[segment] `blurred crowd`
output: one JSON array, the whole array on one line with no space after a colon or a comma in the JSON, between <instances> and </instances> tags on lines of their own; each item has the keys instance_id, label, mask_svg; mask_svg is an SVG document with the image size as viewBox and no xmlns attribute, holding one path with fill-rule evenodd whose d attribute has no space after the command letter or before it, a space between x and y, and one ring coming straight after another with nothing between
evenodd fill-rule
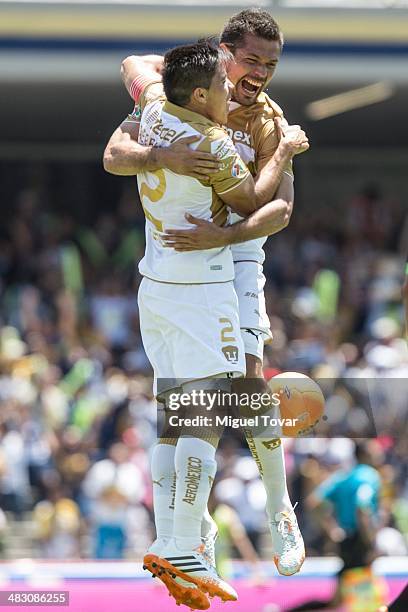
<instances>
[{"instance_id":1,"label":"blurred crowd","mask_svg":"<svg viewBox=\"0 0 408 612\"><path fill-rule=\"evenodd\" d=\"M7 557L9 523L28 519L32 522L34 555L46 558L139 558L154 537L149 457L156 435L156 407L151 390L151 371L141 343L136 295L139 279L135 266L144 249L143 215L132 191L125 189L118 205L109 212L95 210L92 223L84 224L68 210L55 212L47 198L33 188L20 191L10 216L0 230L0 556ZM402 203L385 198L372 184L335 209L322 206L311 211L299 206L288 229L269 240L266 249L267 302L275 341L266 349L265 370L267 377L279 371L307 372L321 383L327 397L327 417L319 436L284 441L291 500L299 501L298 514L309 554L335 554L337 544L321 531L318 521L302 507L302 500L333 472L352 466L355 436L377 435L368 443L382 482L378 550L383 554L407 553L408 521L406 441L408 358L404 337L401 291L408 226ZM239 433L226 433L218 451L219 472L214 486L212 505L230 508L259 555L267 555L268 543L264 491L255 466ZM235 554L233 536L229 552ZM372 388L367 380L378 381Z\"/></svg>"}]
</instances>

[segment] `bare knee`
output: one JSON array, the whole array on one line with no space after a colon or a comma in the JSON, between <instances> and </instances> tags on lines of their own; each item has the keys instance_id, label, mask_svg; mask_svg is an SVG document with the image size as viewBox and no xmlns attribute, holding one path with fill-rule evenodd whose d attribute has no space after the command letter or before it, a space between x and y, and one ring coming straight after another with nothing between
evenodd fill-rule
<instances>
[{"instance_id":1,"label":"bare knee","mask_svg":"<svg viewBox=\"0 0 408 612\"><path fill-rule=\"evenodd\" d=\"M246 353L245 358L246 356L246 378L258 378L264 380L263 371L263 364L261 360L254 355Z\"/></svg>"}]
</instances>

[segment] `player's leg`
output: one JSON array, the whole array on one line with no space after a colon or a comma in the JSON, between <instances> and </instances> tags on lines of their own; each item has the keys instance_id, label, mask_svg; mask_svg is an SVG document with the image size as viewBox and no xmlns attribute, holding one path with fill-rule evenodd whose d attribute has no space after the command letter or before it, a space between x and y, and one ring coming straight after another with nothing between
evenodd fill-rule
<instances>
[{"instance_id":1,"label":"player's leg","mask_svg":"<svg viewBox=\"0 0 408 612\"><path fill-rule=\"evenodd\" d=\"M153 504L156 532L156 539L150 547L148 552L160 553L172 535L175 485L175 477L174 458L177 439L163 432L153 450L151 458L151 472L153 491ZM174 380L174 371L172 367L171 356L165 342L164 336L166 327L166 321L160 318L157 313L151 310L152 293L155 288L147 279L143 279L138 292L138 300L141 332L144 348L154 372L154 392L159 402L166 402Z\"/></svg>"},{"instance_id":2,"label":"player's leg","mask_svg":"<svg viewBox=\"0 0 408 612\"><path fill-rule=\"evenodd\" d=\"M161 556L150 560L150 565L155 564L178 584L186 587L194 585L211 597L217 596L225 601L238 599L234 589L220 578L202 542L201 531L203 517L207 510L207 503L216 471L215 453L221 432L220 427L207 425L207 427L195 427L182 431L176 448L175 461L177 480L174 515L173 537L165 548ZM223 392L229 393L231 389L230 378L226 375L217 375L216 379L208 379L183 385L183 393L202 392L215 396ZM206 406L202 405L198 410L192 407L187 413L192 416L199 415Z\"/></svg>"},{"instance_id":3,"label":"player's leg","mask_svg":"<svg viewBox=\"0 0 408 612\"><path fill-rule=\"evenodd\" d=\"M149 548L148 552L160 555L164 547L172 536L174 515L176 488L176 470L175 463L176 447L178 439L172 430L163 430L151 455L151 470L153 489L153 503L156 531L156 539ZM206 508L204 512L201 527L201 540L204 544L208 555L215 567L215 558L214 554L215 542L218 535L218 527ZM168 398L170 394L183 392L180 386L161 395L161 400L164 406L164 410L168 409Z\"/></svg>"},{"instance_id":4,"label":"player's leg","mask_svg":"<svg viewBox=\"0 0 408 612\"><path fill-rule=\"evenodd\" d=\"M166 437L166 431L162 435L158 440L153 450L151 458L151 472L153 491L153 504L156 532L156 539L150 547L148 551L159 555L172 536L173 530L174 506L176 483L175 460L175 455L177 439L171 436Z\"/></svg>"},{"instance_id":5,"label":"player's leg","mask_svg":"<svg viewBox=\"0 0 408 612\"><path fill-rule=\"evenodd\" d=\"M176 470L175 463L176 447L178 439L172 430L165 430L160 432L160 436L153 450L151 458L151 472L153 491L153 504L156 532L156 539L149 548L147 552L160 555L164 547L172 536L174 515L176 487ZM218 531L216 524L206 508L205 510L201 530L201 539L205 546L208 553L215 567L214 549ZM169 396L173 394L182 393L182 388L178 387L161 394L159 400L164 406L165 412Z\"/></svg>"},{"instance_id":6,"label":"player's leg","mask_svg":"<svg viewBox=\"0 0 408 612\"><path fill-rule=\"evenodd\" d=\"M153 451L151 465L151 471L153 486L153 503L156 531L156 538L144 556L143 563L143 568L150 571L153 576L160 575L160 579L167 586L170 595L174 597L177 603L183 603L194 609L205 610L209 608L209 602L205 594L200 591L195 585L184 586L175 582L166 572L159 570L155 561L165 548L172 536L173 525L175 490L175 454L177 439L174 435L166 437L166 431L164 431ZM144 349L154 370L154 395L167 402L166 385L167 381L172 388L171 380L175 381L174 371L172 367L172 357L165 339L165 335L168 330L168 322L166 318L160 316L161 303L160 298L160 285L144 278L141 283L138 294L138 300L141 332Z\"/></svg>"},{"instance_id":7,"label":"player's leg","mask_svg":"<svg viewBox=\"0 0 408 612\"><path fill-rule=\"evenodd\" d=\"M232 283L219 286L179 286L175 289L163 285L151 306L158 316L167 318L165 339L171 353L171 359L177 379L194 380L199 374L204 388L209 385L215 390L230 382L224 373L231 371L236 374L245 372L244 352L239 327L237 300ZM177 443L175 462L177 474L174 516L174 536L160 557L152 555L145 559L146 566L160 577L176 600L198 608L203 602L196 601L198 595L190 590L198 587L207 593L227 599L236 599L236 592L221 580L207 558L201 542L201 526L215 470L215 449L218 441L212 432L207 436L198 431L193 433L194 438L183 436ZM192 566L184 567L185 557L193 557ZM184 557L177 562L174 557ZM160 312L160 302L164 306ZM188 384L183 390L189 390Z\"/></svg>"},{"instance_id":8,"label":"player's leg","mask_svg":"<svg viewBox=\"0 0 408 612\"><path fill-rule=\"evenodd\" d=\"M245 433L249 447L259 469L267 494L267 502L266 507L272 539L275 562L280 573L288 575L298 572L305 558L304 544L288 493L283 449L279 435L273 431L269 437L267 432L252 431L248 428ZM245 381L236 381L236 385L250 393L268 393L268 387L263 375L263 362L264 342L272 339L266 308L264 293L265 278L260 265L253 262L237 262L235 266L235 278L234 285L238 296L241 330L245 351L247 372ZM275 407L271 407L271 416L277 416Z\"/></svg>"},{"instance_id":9,"label":"player's leg","mask_svg":"<svg viewBox=\"0 0 408 612\"><path fill-rule=\"evenodd\" d=\"M267 495L266 507L275 563L279 572L284 575L291 575L299 571L303 563L305 556L304 544L287 488L286 475L283 447L280 439L275 432L257 431L246 428L245 434L249 447L258 467ZM269 391L262 374L262 363L260 357L246 352L247 374L246 383L250 385L251 392L262 393ZM251 338L245 339L246 331L242 331L246 351L255 350ZM269 416L276 417L276 408L272 407Z\"/></svg>"}]
</instances>

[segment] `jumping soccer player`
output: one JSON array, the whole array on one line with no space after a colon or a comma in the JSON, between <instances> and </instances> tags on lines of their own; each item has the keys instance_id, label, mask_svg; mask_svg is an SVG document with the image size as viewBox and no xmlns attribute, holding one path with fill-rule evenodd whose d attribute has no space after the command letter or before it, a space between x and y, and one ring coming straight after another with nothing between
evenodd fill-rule
<instances>
[{"instance_id":1,"label":"jumping soccer player","mask_svg":"<svg viewBox=\"0 0 408 612\"><path fill-rule=\"evenodd\" d=\"M134 94L142 114L138 135L140 144L164 148L184 136L195 140L196 150L216 153L222 165L207 181L178 175L166 169L148 169L138 173L138 187L146 218L146 254L138 266L143 277L138 296L143 345L154 369L155 392L163 397L167 389L159 388L160 381L190 380L181 386L184 392L194 389L231 389L230 377L245 374L244 351L239 327L238 304L233 285L234 268L230 247L225 247L185 254L165 247L160 236L170 227L188 226L184 216L186 212L222 225L227 219L227 206L246 216L262 203L257 195L253 179L225 131L216 125L226 123L230 87L221 59L226 53L206 42L174 49L166 55L163 68L163 84L156 74L152 80L142 73L134 83ZM162 439L155 449L152 464L152 477L154 484L154 503L157 538L144 559L145 565L160 577L176 600L203 610L209 605L204 593L231 600L238 598L235 591L218 576L201 542L201 526L216 467L214 459L217 440L213 432L198 431L195 438L181 436L178 440ZM169 521L169 502L175 471L177 475L173 510ZM131 120L127 128L130 134L135 123Z\"/></svg>"},{"instance_id":2,"label":"jumping soccer player","mask_svg":"<svg viewBox=\"0 0 408 612\"><path fill-rule=\"evenodd\" d=\"M280 109L263 91L272 78L281 53L283 41L279 28L268 12L257 9L248 9L232 17L226 25L221 35L221 42L234 56L235 62L228 67L228 75L234 86L227 123L228 131L241 157L247 164L255 180L257 192L262 192L267 201L276 194L293 203L293 177L291 162L294 155L307 150L308 144L305 134L298 126L287 126ZM258 392L266 389L262 368L264 342L271 339L269 321L266 313L263 289L265 280L262 270L265 236L282 229L285 225L272 229L270 224L266 226L262 217L268 213L265 207L243 222L225 227L216 227L211 223L189 216L188 220L195 228L168 231L164 237L168 244L181 252L232 245L235 273L234 284L239 302L241 331L245 345L247 378L258 380ZM289 575L299 571L304 559L304 545L287 491L283 452L280 439L262 440L247 429L246 434L249 445L262 475L267 493L267 507L275 560L279 573ZM119 165L122 153L133 173L148 165L171 168L175 172L186 173L196 177L210 175L215 170L216 160L193 153L179 142L177 151L159 150L151 147L141 152L136 142L127 149L125 141L122 149L117 145L114 154ZM123 78L128 89L132 94L135 75L140 74L142 63L159 73L162 60L158 55L145 58L129 58L123 62ZM232 222L240 218L235 215L231 215Z\"/></svg>"}]
</instances>

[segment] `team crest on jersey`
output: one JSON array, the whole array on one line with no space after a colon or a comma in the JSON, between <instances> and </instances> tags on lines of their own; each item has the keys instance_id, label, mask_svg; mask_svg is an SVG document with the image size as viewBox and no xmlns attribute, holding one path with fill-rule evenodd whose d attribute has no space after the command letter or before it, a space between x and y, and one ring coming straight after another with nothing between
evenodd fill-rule
<instances>
[{"instance_id":1,"label":"team crest on jersey","mask_svg":"<svg viewBox=\"0 0 408 612\"><path fill-rule=\"evenodd\" d=\"M235 365L238 363L239 351L238 347L234 345L229 345L227 346L222 348L222 351L226 359L231 363Z\"/></svg>"},{"instance_id":2,"label":"team crest on jersey","mask_svg":"<svg viewBox=\"0 0 408 612\"><path fill-rule=\"evenodd\" d=\"M240 177L239 176L241 172L241 166L239 162L235 162L237 163L234 163L231 169L231 173L234 178Z\"/></svg>"}]
</instances>

